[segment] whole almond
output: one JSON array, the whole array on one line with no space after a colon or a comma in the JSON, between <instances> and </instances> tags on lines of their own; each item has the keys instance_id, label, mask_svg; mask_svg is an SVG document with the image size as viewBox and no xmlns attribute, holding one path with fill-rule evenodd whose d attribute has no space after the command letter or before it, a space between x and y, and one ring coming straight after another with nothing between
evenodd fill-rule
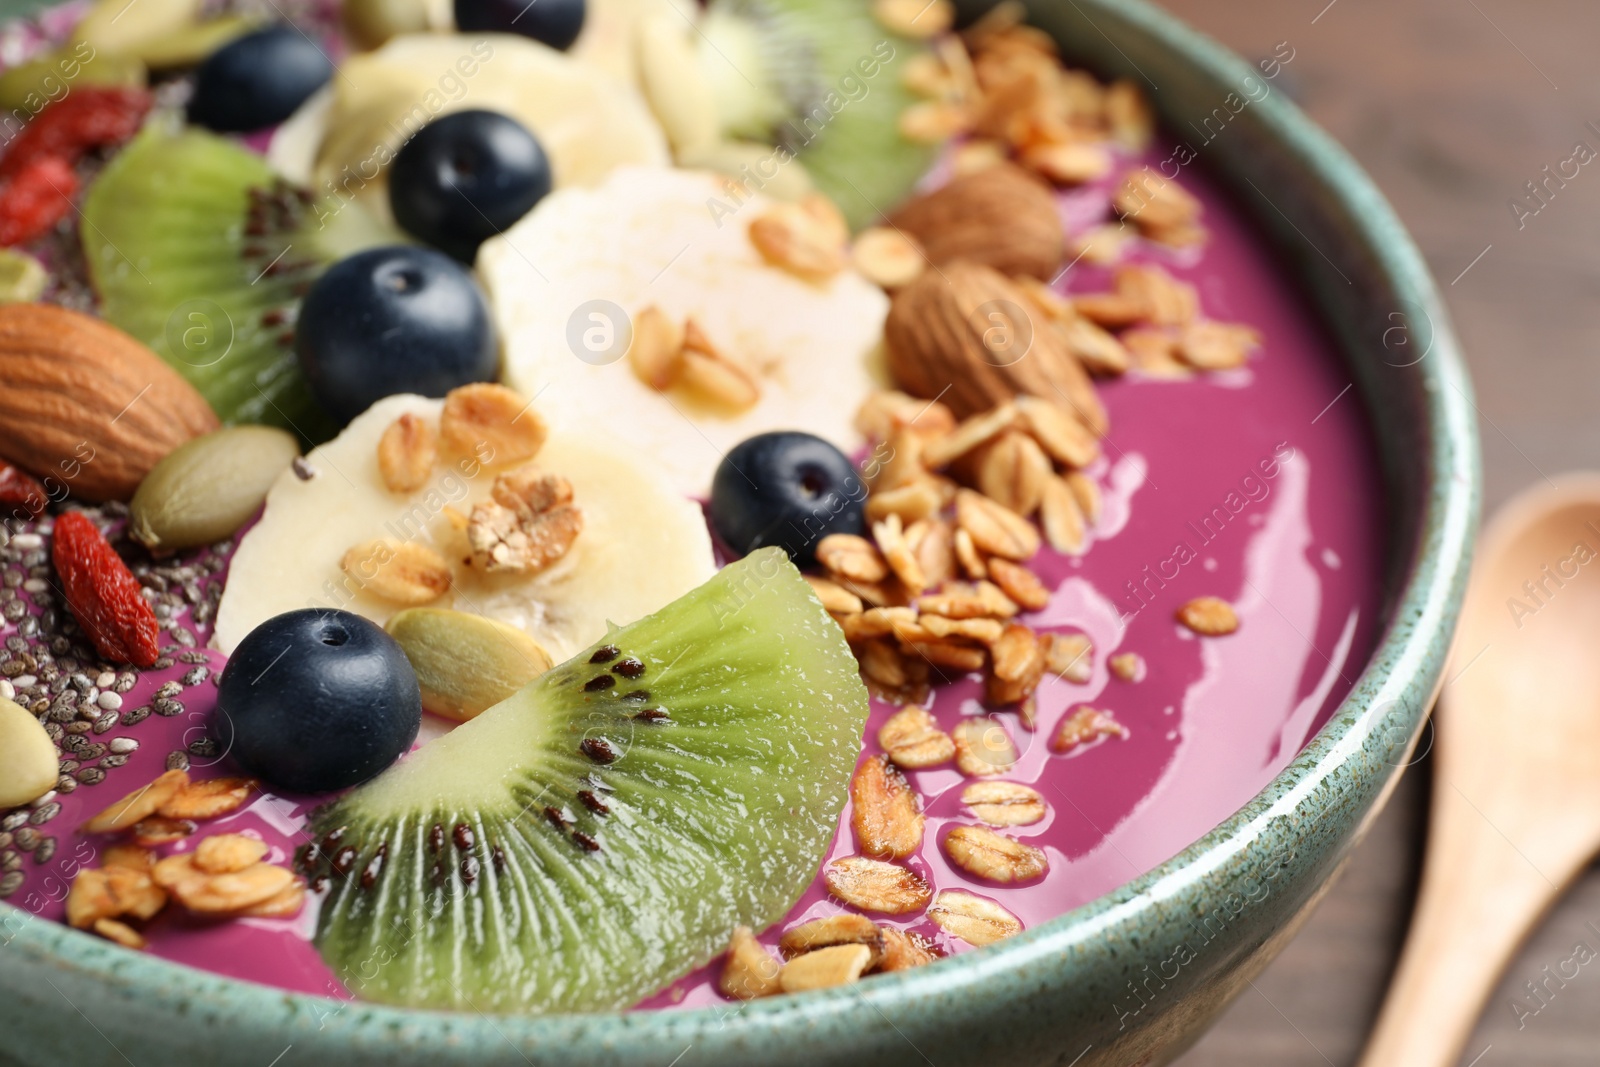
<instances>
[{"instance_id":1,"label":"whole almond","mask_svg":"<svg viewBox=\"0 0 1600 1067\"><path fill-rule=\"evenodd\" d=\"M89 501L128 500L144 478L163 457L188 440L218 428L218 419L203 397L155 353L129 335L92 316L51 304L0 304L0 455L36 476L65 486L76 496Z\"/></svg>"},{"instance_id":2,"label":"whole almond","mask_svg":"<svg viewBox=\"0 0 1600 1067\"><path fill-rule=\"evenodd\" d=\"M1046 279L1054 275L1062 259L1064 233L1057 207L1046 184L1013 164L1001 163L956 178L940 188L912 199L889 218L894 227L920 242L929 260L940 268L959 259L991 267L1005 274L1024 274ZM928 273L937 279L938 271Z\"/></svg>"}]
</instances>

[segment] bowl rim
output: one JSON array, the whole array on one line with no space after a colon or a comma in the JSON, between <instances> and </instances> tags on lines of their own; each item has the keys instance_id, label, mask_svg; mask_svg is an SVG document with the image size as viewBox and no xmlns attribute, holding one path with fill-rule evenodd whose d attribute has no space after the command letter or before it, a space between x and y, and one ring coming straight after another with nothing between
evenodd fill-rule
<instances>
[{"instance_id":1,"label":"bowl rim","mask_svg":"<svg viewBox=\"0 0 1600 1067\"><path fill-rule=\"evenodd\" d=\"M506 1015L413 1009L293 993L110 947L92 936L0 903L0 942L87 980L128 988L180 1011L201 1003L205 1014L260 1034L301 1033L307 1021L350 1016L320 1038L363 1044L393 1032L411 1035L414 1049L433 1038L457 1047L604 1048L613 1056L632 1048L657 1058L684 1041L717 1046L716 1030L745 1040L869 1008L907 1010L949 994L987 995L1031 966L1068 967L1092 941L1132 934L1149 925L1152 902L1177 912L1203 895L1206 879L1272 835L1271 824L1288 816L1316 819L1341 804L1361 773L1353 764L1375 742L1401 757L1410 752L1439 685L1449 638L1463 594L1477 521L1480 474L1472 393L1440 296L1420 253L1383 197L1354 160L1281 92L1252 103L1258 121L1289 153L1320 175L1324 192L1355 222L1359 240L1397 294L1431 317L1433 346L1419 364L1427 455L1421 463L1425 496L1411 562L1375 648L1347 697L1289 765L1237 812L1161 865L1088 903L994 946L934 966L878 977L871 983L718 1008L665 1012L624 1011L592 1014ZM1254 72L1252 66L1148 0L1067 0L1073 7L1120 19L1210 77L1231 84ZM1361 807L1364 826L1401 765L1393 764Z\"/></svg>"}]
</instances>

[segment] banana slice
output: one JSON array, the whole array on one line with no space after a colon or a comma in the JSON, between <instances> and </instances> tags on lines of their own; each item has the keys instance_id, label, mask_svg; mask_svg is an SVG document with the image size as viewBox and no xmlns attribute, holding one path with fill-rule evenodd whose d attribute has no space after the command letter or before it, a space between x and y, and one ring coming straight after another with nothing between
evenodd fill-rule
<instances>
[{"instance_id":1,"label":"banana slice","mask_svg":"<svg viewBox=\"0 0 1600 1067\"><path fill-rule=\"evenodd\" d=\"M819 283L767 264L748 239L748 224L773 202L758 193L729 194L725 179L707 172L623 167L598 188L557 190L508 232L485 243L476 261L505 343L507 384L533 397L557 427L595 427L665 465L679 493L704 497L724 453L749 436L770 430L799 429L821 436L849 452L862 444L851 418L862 400L883 381L881 342L888 302L883 292L849 268ZM736 414L708 407L679 386L659 394L636 377L624 355L631 317L652 304L678 322L692 316L712 343L755 373L762 394L754 406Z\"/></svg>"},{"instance_id":2,"label":"banana slice","mask_svg":"<svg viewBox=\"0 0 1600 1067\"><path fill-rule=\"evenodd\" d=\"M533 576L487 576L457 565L453 589L431 605L484 615L524 629L559 662L604 636L608 622L626 623L649 614L709 579L716 570L704 517L697 505L674 492L658 470L614 441L583 432L555 432L535 458L541 468L569 479L585 525L568 554L547 570ZM353 591L339 564L348 548L378 538L419 541L456 560L465 553L445 508L464 514L488 495L497 469L480 468L474 477L441 458L428 485L410 494L390 492L383 484L376 459L379 437L400 414L410 412L436 424L443 402L412 395L386 397L356 419L336 438L305 457L316 474L307 481L287 471L270 490L262 518L241 540L218 611L214 643L228 653L256 626L279 613L306 607L351 609L381 624L402 607L363 591Z\"/></svg>"},{"instance_id":3,"label":"banana slice","mask_svg":"<svg viewBox=\"0 0 1600 1067\"><path fill-rule=\"evenodd\" d=\"M536 134L551 159L555 186L594 184L622 164L665 164L669 158L665 136L632 82L519 35L429 34L399 35L373 52L347 57L327 89L307 102L276 136L269 157L291 179L305 174L307 154L315 159L310 173L318 185L346 196L374 197L384 189L383 169L401 145L421 126L444 113L469 109L495 110L516 118Z\"/></svg>"},{"instance_id":4,"label":"banana slice","mask_svg":"<svg viewBox=\"0 0 1600 1067\"><path fill-rule=\"evenodd\" d=\"M599 67L619 80L632 84L636 84L640 24L654 16L664 15L674 21L681 31L690 31L699 15L699 5L693 0L587 0L583 30L567 54Z\"/></svg>"}]
</instances>

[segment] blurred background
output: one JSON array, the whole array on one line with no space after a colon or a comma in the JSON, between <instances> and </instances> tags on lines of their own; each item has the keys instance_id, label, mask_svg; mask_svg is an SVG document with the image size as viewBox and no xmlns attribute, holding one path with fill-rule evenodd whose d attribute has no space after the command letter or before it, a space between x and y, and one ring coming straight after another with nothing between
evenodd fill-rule
<instances>
[{"instance_id":1,"label":"blurred background","mask_svg":"<svg viewBox=\"0 0 1600 1067\"><path fill-rule=\"evenodd\" d=\"M1542 207L1526 186L1571 157L1578 141L1600 152L1600 81L1594 77L1593 46L1600 37L1600 4L1570 0L1159 0L1168 10L1252 61L1287 41L1296 53L1277 83L1354 155L1389 198L1421 248L1453 314L1477 390L1485 474L1485 516L1514 492L1546 475L1600 464L1600 363L1591 358L1600 318L1594 299L1600 288L1600 167L1585 166L1564 186L1551 182ZM1375 1018L1405 931L1417 882L1430 783L1429 762L1413 766L1339 881L1298 937L1181 1062L1182 1067L1352 1065ZM1543 969L1568 958L1579 941L1600 950L1600 874L1591 869L1520 952L1491 998L1461 1063L1484 1067L1594 1064L1600 1044L1600 965L1587 966L1521 1027L1510 1004Z\"/></svg>"}]
</instances>

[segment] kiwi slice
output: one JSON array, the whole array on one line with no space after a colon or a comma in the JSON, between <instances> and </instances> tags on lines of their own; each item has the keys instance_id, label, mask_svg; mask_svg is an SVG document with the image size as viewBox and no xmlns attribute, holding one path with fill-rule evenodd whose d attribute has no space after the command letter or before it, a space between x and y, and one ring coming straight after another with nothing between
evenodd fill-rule
<instances>
[{"instance_id":1,"label":"kiwi slice","mask_svg":"<svg viewBox=\"0 0 1600 1067\"><path fill-rule=\"evenodd\" d=\"M907 140L898 129L900 114L916 100L901 81L906 62L927 50L926 45L888 32L871 15L871 5L858 0L711 0L701 24L700 66L711 83L726 135L782 145L798 155L817 188L839 205L853 228L860 228L897 206L932 165L937 148Z\"/></svg>"},{"instance_id":2,"label":"kiwi slice","mask_svg":"<svg viewBox=\"0 0 1600 1067\"><path fill-rule=\"evenodd\" d=\"M278 178L262 158L227 139L198 129L174 129L158 118L113 159L91 187L83 205L81 239L103 318L150 346L202 393L225 423L264 423L286 428L313 442L329 438L338 427L318 409L299 370L294 351L294 323L301 295L330 262L360 249L401 240L356 204L318 199Z\"/></svg>"},{"instance_id":3,"label":"kiwi slice","mask_svg":"<svg viewBox=\"0 0 1600 1067\"><path fill-rule=\"evenodd\" d=\"M714 957L737 924L762 929L784 916L814 877L835 833L866 717L868 697L841 632L780 548L749 555L659 612L621 629L313 816L304 866L328 884L315 941L329 967L362 998L414 1006L524 1012L586 1011L625 1008Z\"/></svg>"}]
</instances>

